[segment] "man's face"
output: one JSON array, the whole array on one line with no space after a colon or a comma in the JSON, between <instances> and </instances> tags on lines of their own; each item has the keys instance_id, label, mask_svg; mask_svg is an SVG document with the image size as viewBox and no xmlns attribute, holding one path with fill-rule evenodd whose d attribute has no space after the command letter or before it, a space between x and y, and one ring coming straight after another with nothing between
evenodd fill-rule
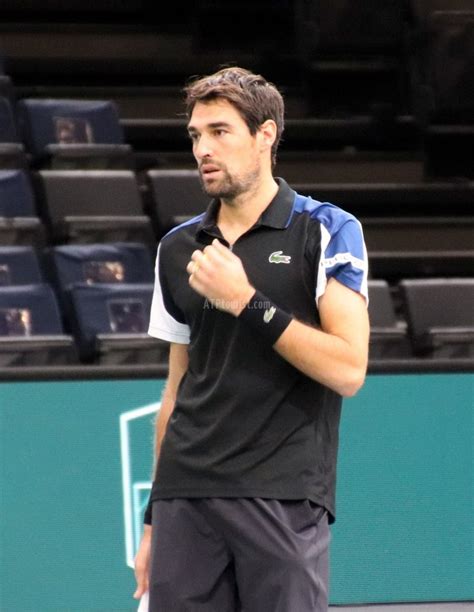
<instances>
[{"instance_id":1,"label":"man's face","mask_svg":"<svg viewBox=\"0 0 474 612\"><path fill-rule=\"evenodd\" d=\"M193 153L197 162L203 187L207 194L212 197L232 200L237 196L254 188L258 182L261 173L259 143L259 133L252 136L247 125L235 107L226 100L218 99L206 103L198 102L194 107L188 127L188 131L193 143Z\"/></svg>"}]
</instances>

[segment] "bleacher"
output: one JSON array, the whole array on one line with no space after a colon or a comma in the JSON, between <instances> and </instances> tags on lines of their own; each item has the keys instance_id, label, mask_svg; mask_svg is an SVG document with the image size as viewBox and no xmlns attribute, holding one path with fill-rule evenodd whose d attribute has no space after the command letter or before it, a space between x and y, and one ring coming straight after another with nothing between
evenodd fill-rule
<instances>
[{"instance_id":1,"label":"bleacher","mask_svg":"<svg viewBox=\"0 0 474 612\"><path fill-rule=\"evenodd\" d=\"M157 11L151 1L99 0L93 3L49 1L46 6L26 0L1 3L0 18L0 368L35 366L82 368L120 365L147 368L166 365L166 350L145 338L156 243L167 229L205 208L206 198L200 191L186 130L180 91L188 77L213 71L223 64L239 64L262 73L283 90L287 108L286 127L276 169L298 192L340 205L359 217L364 227L371 265L372 322L371 368L411 369L426 366L471 369L473 364L474 198L474 11L470 0L382 0L375 10L348 0L309 2L299 1L218 3L202 1ZM53 330L42 327L35 311L46 299L60 316ZM215 26L223 21L243 19L248 26L240 38ZM76 270L66 289L61 277L69 264ZM255 26L264 17L273 25L267 31ZM130 268L130 253L146 262ZM448 296L436 297L441 288L449 287Z\"/></svg>"}]
</instances>

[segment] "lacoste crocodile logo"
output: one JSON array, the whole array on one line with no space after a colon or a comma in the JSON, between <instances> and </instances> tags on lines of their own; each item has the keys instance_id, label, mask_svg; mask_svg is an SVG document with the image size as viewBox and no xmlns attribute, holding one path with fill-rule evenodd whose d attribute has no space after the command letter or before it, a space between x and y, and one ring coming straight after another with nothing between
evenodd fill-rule
<instances>
[{"instance_id":1,"label":"lacoste crocodile logo","mask_svg":"<svg viewBox=\"0 0 474 612\"><path fill-rule=\"evenodd\" d=\"M280 251L282 250L271 253L268 260L271 263L281 264L279 263L289 264L291 261L291 256L281 254L284 252Z\"/></svg>"}]
</instances>

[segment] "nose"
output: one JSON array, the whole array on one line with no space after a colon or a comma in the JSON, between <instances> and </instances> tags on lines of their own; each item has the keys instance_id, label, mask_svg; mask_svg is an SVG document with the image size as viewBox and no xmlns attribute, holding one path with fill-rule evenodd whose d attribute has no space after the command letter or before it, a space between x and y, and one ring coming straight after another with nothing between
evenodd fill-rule
<instances>
[{"instance_id":1,"label":"nose","mask_svg":"<svg viewBox=\"0 0 474 612\"><path fill-rule=\"evenodd\" d=\"M195 142L193 146L193 151L195 158L199 161L207 157L212 157L213 151L212 153L212 148L210 140L206 135L202 134Z\"/></svg>"}]
</instances>

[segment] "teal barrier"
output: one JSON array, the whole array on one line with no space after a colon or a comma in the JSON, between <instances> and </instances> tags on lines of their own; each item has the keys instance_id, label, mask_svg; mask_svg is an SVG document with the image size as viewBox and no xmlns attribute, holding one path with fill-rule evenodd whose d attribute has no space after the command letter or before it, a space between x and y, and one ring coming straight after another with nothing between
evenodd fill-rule
<instances>
[{"instance_id":1,"label":"teal barrier","mask_svg":"<svg viewBox=\"0 0 474 612\"><path fill-rule=\"evenodd\" d=\"M141 527L141 514L148 495L152 453L153 415L164 384L161 380L0 383L0 610L11 612L115 612L136 610L131 563ZM345 402L341 430L338 491L338 519L332 530L331 603L473 600L473 378L471 374L371 375L361 393Z\"/></svg>"},{"instance_id":2,"label":"teal barrier","mask_svg":"<svg viewBox=\"0 0 474 612\"><path fill-rule=\"evenodd\" d=\"M341 430L338 493L338 517L333 529L333 562L332 603L370 602L474 600L473 527L473 442L474 379L472 375L436 375L372 376L357 396L345 402Z\"/></svg>"}]
</instances>

